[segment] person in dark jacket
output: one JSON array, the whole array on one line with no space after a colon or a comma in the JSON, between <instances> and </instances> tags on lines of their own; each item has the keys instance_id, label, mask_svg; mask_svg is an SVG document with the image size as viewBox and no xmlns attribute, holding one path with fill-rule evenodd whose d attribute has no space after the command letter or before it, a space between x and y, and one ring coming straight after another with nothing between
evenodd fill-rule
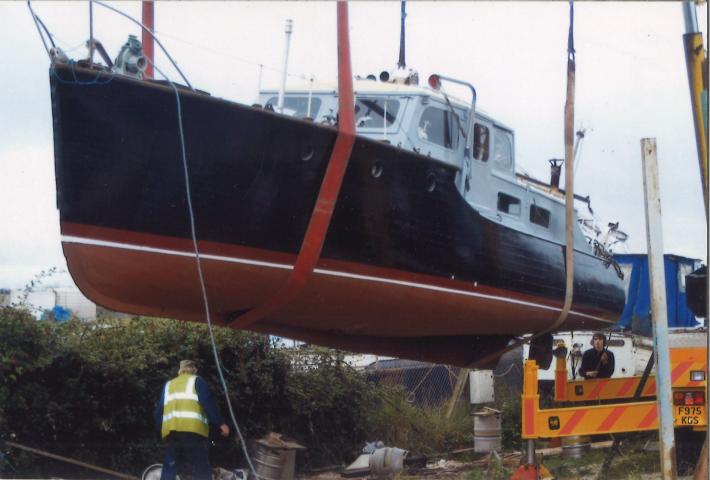
<instances>
[{"instance_id":1,"label":"person in dark jacket","mask_svg":"<svg viewBox=\"0 0 710 480\"><path fill-rule=\"evenodd\" d=\"M615 361L613 353L609 351L606 345L606 338L604 333L598 332L593 335L591 344L593 348L589 349L584 352L579 370L579 374L585 379L602 378L609 378L613 375L615 367Z\"/></svg>"},{"instance_id":2,"label":"person in dark jacket","mask_svg":"<svg viewBox=\"0 0 710 480\"><path fill-rule=\"evenodd\" d=\"M166 451L160 480L174 480L178 469L178 460L185 456L192 467L192 478L196 480L212 480L212 473L208 456L208 440L210 424L220 429L221 436L228 437L230 430L215 404L205 380L196 375L197 371L195 363L190 360L182 360L177 377L167 382L162 390L161 396L154 412L156 426L160 427L162 440L166 443Z\"/></svg>"}]
</instances>

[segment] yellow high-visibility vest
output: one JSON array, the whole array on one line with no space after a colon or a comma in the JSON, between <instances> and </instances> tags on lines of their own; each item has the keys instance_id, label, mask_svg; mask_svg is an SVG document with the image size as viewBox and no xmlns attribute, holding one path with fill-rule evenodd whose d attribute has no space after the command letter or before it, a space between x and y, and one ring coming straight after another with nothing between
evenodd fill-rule
<instances>
[{"instance_id":1,"label":"yellow high-visibility vest","mask_svg":"<svg viewBox=\"0 0 710 480\"><path fill-rule=\"evenodd\" d=\"M197 375L183 374L166 383L164 390L164 396L162 426L161 431L162 438L166 437L171 431L195 433L205 437L209 436L209 427L207 417L204 409L199 402L195 384Z\"/></svg>"}]
</instances>

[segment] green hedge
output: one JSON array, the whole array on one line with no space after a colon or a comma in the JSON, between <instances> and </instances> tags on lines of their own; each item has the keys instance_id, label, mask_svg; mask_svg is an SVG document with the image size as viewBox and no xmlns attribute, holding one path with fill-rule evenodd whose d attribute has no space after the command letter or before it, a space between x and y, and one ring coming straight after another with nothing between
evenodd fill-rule
<instances>
[{"instance_id":1,"label":"green hedge","mask_svg":"<svg viewBox=\"0 0 710 480\"><path fill-rule=\"evenodd\" d=\"M206 325L139 317L119 320L105 319L92 324L73 321L57 324L36 320L24 310L0 308L0 440L9 440L139 476L144 466L161 461L162 455L152 413L163 383L174 376L180 359L191 358L198 362L200 373L209 383L225 417L228 411L219 384ZM380 408L380 391L324 350L317 350L316 368L302 369L294 367L283 349L275 348L264 336L215 327L216 341L236 415L245 436L252 440L269 431L279 431L309 447L303 458L308 467L351 462L371 431L371 412ZM84 472L55 461L6 449L20 476L78 476ZM228 467L244 464L239 447L234 442L216 439L217 447L212 449L213 464Z\"/></svg>"}]
</instances>

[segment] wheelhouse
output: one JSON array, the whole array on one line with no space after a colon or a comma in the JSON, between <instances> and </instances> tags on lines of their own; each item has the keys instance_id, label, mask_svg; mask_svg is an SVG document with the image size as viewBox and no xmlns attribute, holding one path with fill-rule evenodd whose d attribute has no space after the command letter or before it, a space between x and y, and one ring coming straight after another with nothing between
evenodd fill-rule
<instances>
[{"instance_id":1,"label":"wheelhouse","mask_svg":"<svg viewBox=\"0 0 710 480\"><path fill-rule=\"evenodd\" d=\"M472 105L461 99L432 88L393 82L356 79L354 84L356 132L359 136L387 143L402 149L409 150L456 169L456 186L463 197L479 214L505 226L559 244L564 244L564 197L557 191L528 182L516 173L514 131L478 108L474 113L473 123L468 121ZM336 126L338 115L337 85L311 82L288 86L285 92L282 112L278 107L278 91L266 90L259 93L258 104L268 110L325 125ZM591 253L591 248L579 228L574 239L576 250Z\"/></svg>"}]
</instances>

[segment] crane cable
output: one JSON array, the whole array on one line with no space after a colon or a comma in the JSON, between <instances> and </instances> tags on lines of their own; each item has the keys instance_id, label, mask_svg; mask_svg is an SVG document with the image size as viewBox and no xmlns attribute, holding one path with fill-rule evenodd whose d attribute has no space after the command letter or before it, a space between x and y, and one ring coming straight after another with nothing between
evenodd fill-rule
<instances>
[{"instance_id":1,"label":"crane cable","mask_svg":"<svg viewBox=\"0 0 710 480\"><path fill-rule=\"evenodd\" d=\"M201 259L197 243L195 221L189 182L189 171L187 163L181 105L179 92L177 87L164 72L151 62L156 71L162 75L173 89L176 97L176 105L182 165L184 173L185 187L193 248L195 256L197 270L211 345L221 385L223 390L231 420L239 437L242 449L250 469L257 480L261 478L257 473L246 447L246 443L236 418L231 402L228 389L216 346L204 277L201 266ZM140 26L143 30L148 31L156 41L190 89L195 90L159 40L140 22L123 12L97 0L93 0L93 2L125 17ZM44 29L54 49L56 47L50 33L45 25L32 9L31 0L27 0L27 4L44 46L51 60L52 56L41 30Z\"/></svg>"},{"instance_id":2,"label":"crane cable","mask_svg":"<svg viewBox=\"0 0 710 480\"><path fill-rule=\"evenodd\" d=\"M184 174L185 188L190 224L191 237L204 308L212 350L218 374L230 416L241 443L242 449L250 469L257 480L261 478L257 473L246 448L246 443L236 418L231 402L226 381L223 372L219 355L217 351L206 288L202 267L202 263L197 242L195 222L195 218L190 190L189 171L186 157L186 153L180 97L177 86L153 63L155 70L163 76L174 90L176 101L182 164Z\"/></svg>"},{"instance_id":3,"label":"crane cable","mask_svg":"<svg viewBox=\"0 0 710 480\"><path fill-rule=\"evenodd\" d=\"M202 267L202 263L197 242L195 220L190 188L188 163L187 163L181 105L179 92L176 86L164 72L151 62L155 70L163 76L173 89L176 97L176 106L181 152L181 157L185 183L185 188L190 224L190 229L197 270L211 346L218 374L227 405L230 417L240 440L240 444L250 469L256 479L260 479L252 462L249 453L246 448L246 443L238 423L231 401L227 384L223 372L219 355L217 351L206 288ZM191 90L195 90L159 40L151 31L140 22L123 12L97 0L92 1L125 17L140 26L142 30L149 33L166 55L174 67Z\"/></svg>"}]
</instances>

